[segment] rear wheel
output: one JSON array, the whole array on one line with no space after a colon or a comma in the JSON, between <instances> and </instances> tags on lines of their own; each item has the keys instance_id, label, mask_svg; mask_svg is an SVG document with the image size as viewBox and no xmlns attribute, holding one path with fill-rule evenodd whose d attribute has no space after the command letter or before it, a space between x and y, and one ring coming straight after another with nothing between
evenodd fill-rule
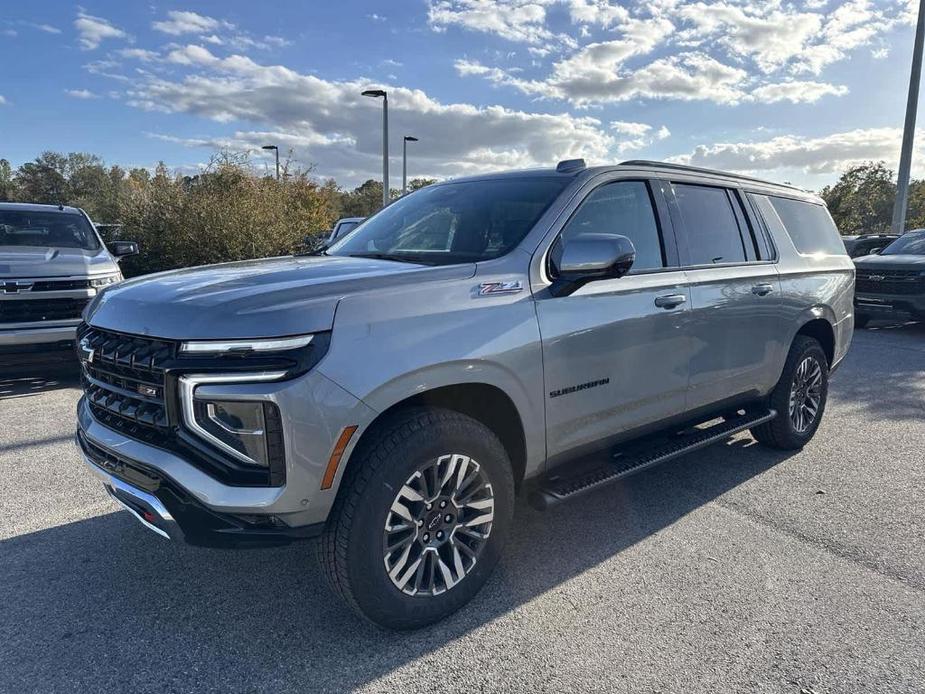
<instances>
[{"instance_id":1,"label":"rear wheel","mask_svg":"<svg viewBox=\"0 0 925 694\"><path fill-rule=\"evenodd\" d=\"M828 379L828 360L819 342L813 338L799 334L793 342L782 374L769 399L770 406L778 412L774 419L751 430L752 435L761 443L778 449L791 450L802 448L815 434L824 412L827 399Z\"/></svg>"},{"instance_id":2,"label":"rear wheel","mask_svg":"<svg viewBox=\"0 0 925 694\"><path fill-rule=\"evenodd\" d=\"M472 418L446 409L412 409L377 429L357 453L341 489L318 549L330 584L358 614L383 627L398 629L418 628L445 618L470 600L484 584L499 559L513 517L514 487L511 464L503 446L491 430Z\"/></svg>"}]
</instances>

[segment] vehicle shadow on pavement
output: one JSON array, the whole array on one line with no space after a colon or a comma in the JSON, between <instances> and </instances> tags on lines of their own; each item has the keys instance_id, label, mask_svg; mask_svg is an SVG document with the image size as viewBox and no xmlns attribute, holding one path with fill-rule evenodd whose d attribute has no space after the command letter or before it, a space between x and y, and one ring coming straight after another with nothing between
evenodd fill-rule
<instances>
[{"instance_id":1,"label":"vehicle shadow on pavement","mask_svg":"<svg viewBox=\"0 0 925 694\"><path fill-rule=\"evenodd\" d=\"M540 513L519 500L513 536L498 570L477 598L450 619L432 627L408 634L387 633L358 620L327 589L306 543L275 549L232 552L170 544L144 530L126 513L114 513L0 541L0 652L6 665L0 669L0 690L219 691L343 691L366 684L420 658L551 591L587 571L784 460L788 455L757 446L750 438L740 437L643 473L572 503Z\"/></svg>"},{"instance_id":2,"label":"vehicle shadow on pavement","mask_svg":"<svg viewBox=\"0 0 925 694\"><path fill-rule=\"evenodd\" d=\"M0 400L11 398L27 396L58 389L75 387L79 385L79 367L74 359L42 363L17 364L9 361L0 361Z\"/></svg>"},{"instance_id":3,"label":"vehicle shadow on pavement","mask_svg":"<svg viewBox=\"0 0 925 694\"><path fill-rule=\"evenodd\" d=\"M844 367L833 376L832 388L838 390L840 403L848 403L853 407L863 407L882 417L886 412L891 420L919 420L925 417L925 323L890 324L877 322L870 328L856 331L851 349L846 358ZM853 365L862 360L866 364L863 372L857 371ZM889 334L889 344L884 341Z\"/></svg>"}]
</instances>

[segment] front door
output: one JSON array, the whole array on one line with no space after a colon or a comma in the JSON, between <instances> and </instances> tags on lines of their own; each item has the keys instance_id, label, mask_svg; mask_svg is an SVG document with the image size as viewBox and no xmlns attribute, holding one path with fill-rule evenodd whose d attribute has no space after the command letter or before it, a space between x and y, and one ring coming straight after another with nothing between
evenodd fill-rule
<instances>
[{"instance_id":1,"label":"front door","mask_svg":"<svg viewBox=\"0 0 925 694\"><path fill-rule=\"evenodd\" d=\"M690 351L685 322L690 310L690 296L685 276L666 252L665 234L654 204L658 191L651 182L634 180L605 183L591 191L567 222L550 253L550 269L554 274L557 243L563 247L573 238L586 233L610 233L624 235L634 242L637 254L630 273L621 278L593 281L564 298L538 294L536 306L542 340L546 390L547 438L548 455L551 459L570 451L603 443L607 438L685 411Z\"/></svg>"}]
</instances>

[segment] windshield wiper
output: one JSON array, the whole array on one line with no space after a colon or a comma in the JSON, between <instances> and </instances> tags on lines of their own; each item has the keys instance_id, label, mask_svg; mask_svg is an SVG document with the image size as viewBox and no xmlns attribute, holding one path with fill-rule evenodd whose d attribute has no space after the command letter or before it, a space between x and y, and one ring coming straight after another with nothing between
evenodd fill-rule
<instances>
[{"instance_id":1,"label":"windshield wiper","mask_svg":"<svg viewBox=\"0 0 925 694\"><path fill-rule=\"evenodd\" d=\"M419 258L414 258L407 255L384 253L358 253L354 254L349 254L349 257L364 258L386 260L415 264L431 265L436 264L431 261L426 261Z\"/></svg>"}]
</instances>

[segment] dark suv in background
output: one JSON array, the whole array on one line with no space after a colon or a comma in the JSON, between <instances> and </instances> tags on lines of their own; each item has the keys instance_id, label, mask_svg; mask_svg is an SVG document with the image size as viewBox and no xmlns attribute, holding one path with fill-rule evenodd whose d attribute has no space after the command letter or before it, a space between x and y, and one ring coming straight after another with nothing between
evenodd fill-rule
<instances>
[{"instance_id":1,"label":"dark suv in background","mask_svg":"<svg viewBox=\"0 0 925 694\"><path fill-rule=\"evenodd\" d=\"M875 254L869 255L855 259L856 271L856 326L863 327L872 319L911 318L921 320L925 319L925 229L919 229L904 234Z\"/></svg>"}]
</instances>

